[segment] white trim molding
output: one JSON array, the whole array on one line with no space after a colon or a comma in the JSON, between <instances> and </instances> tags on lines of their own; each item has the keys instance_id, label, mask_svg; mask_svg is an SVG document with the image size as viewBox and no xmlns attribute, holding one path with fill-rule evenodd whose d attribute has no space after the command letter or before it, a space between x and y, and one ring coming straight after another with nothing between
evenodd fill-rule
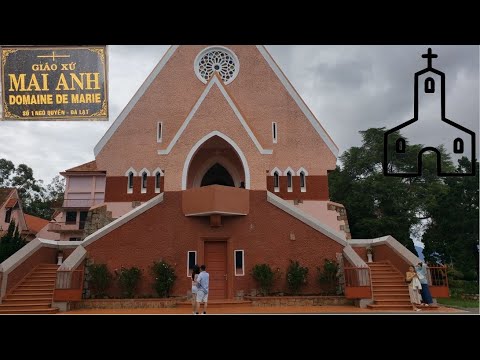
<instances>
[{"instance_id":1,"label":"white trim molding","mask_svg":"<svg viewBox=\"0 0 480 360\"><path fill-rule=\"evenodd\" d=\"M94 154L96 158L97 156L116 131L120 126L136 104L153 82L165 65L170 59L179 46L180 45L172 45L152 71L120 114L97 144L94 149Z\"/></svg>"},{"instance_id":2,"label":"white trim molding","mask_svg":"<svg viewBox=\"0 0 480 360\"><path fill-rule=\"evenodd\" d=\"M284 170L283 175L286 176L288 175L286 174L290 171L293 177L295 175L295 171L290 167L288 167L288 168Z\"/></svg>"},{"instance_id":3,"label":"white trim molding","mask_svg":"<svg viewBox=\"0 0 480 360\"><path fill-rule=\"evenodd\" d=\"M270 175L271 176L273 176L276 170L280 176L284 173L277 167L275 167L275 168L271 170Z\"/></svg>"},{"instance_id":4,"label":"white trim molding","mask_svg":"<svg viewBox=\"0 0 480 360\"><path fill-rule=\"evenodd\" d=\"M82 246L85 247L118 228L157 205L163 202L164 196L163 192L148 201L133 209L127 213L93 233L84 239L81 243Z\"/></svg>"},{"instance_id":5,"label":"white trim molding","mask_svg":"<svg viewBox=\"0 0 480 360\"><path fill-rule=\"evenodd\" d=\"M390 235L372 239L353 239L348 241L352 247L365 247L379 245L383 244L388 246L398 255L405 261L410 265L416 265L422 261L419 257L415 255L403 245Z\"/></svg>"},{"instance_id":6,"label":"white trim molding","mask_svg":"<svg viewBox=\"0 0 480 360\"><path fill-rule=\"evenodd\" d=\"M57 271L71 271L76 269L82 262L86 257L87 256L87 252L84 247L80 245L81 246L77 246L75 250L68 256L62 264Z\"/></svg>"},{"instance_id":7,"label":"white trim molding","mask_svg":"<svg viewBox=\"0 0 480 360\"><path fill-rule=\"evenodd\" d=\"M273 59L272 57L263 45L256 45L257 48L262 55L273 71L277 76L287 91L296 103L317 132L326 144L335 157L337 157L339 150L337 146L327 133L320 123L316 118L308 107L303 100L296 91L285 75Z\"/></svg>"},{"instance_id":8,"label":"white trim molding","mask_svg":"<svg viewBox=\"0 0 480 360\"><path fill-rule=\"evenodd\" d=\"M168 155L172 150L175 145L202 104L208 94L215 84L219 88L222 94L245 130L260 153L264 155L269 155L273 153L273 150L264 149L256 137L235 105L217 76L213 76L206 87L182 125L177 132L166 149L158 150L158 155Z\"/></svg>"},{"instance_id":9,"label":"white trim molding","mask_svg":"<svg viewBox=\"0 0 480 360\"><path fill-rule=\"evenodd\" d=\"M340 233L326 225L322 223L317 219L296 207L292 204L272 193L267 190L267 201L273 205L284 211L309 226L325 235L345 247L348 244L345 237L345 234Z\"/></svg>"},{"instance_id":10,"label":"white trim molding","mask_svg":"<svg viewBox=\"0 0 480 360\"><path fill-rule=\"evenodd\" d=\"M309 175L307 170L303 167L301 167L301 168L297 170L296 175L299 176L301 175L299 174L303 171L306 177L307 176Z\"/></svg>"},{"instance_id":11,"label":"white trim molding","mask_svg":"<svg viewBox=\"0 0 480 360\"><path fill-rule=\"evenodd\" d=\"M157 167L156 169L152 171L153 176L155 176L157 172L160 172L161 176L164 176L164 173L161 168Z\"/></svg>"},{"instance_id":12,"label":"white trim molding","mask_svg":"<svg viewBox=\"0 0 480 360\"><path fill-rule=\"evenodd\" d=\"M125 172L125 176L128 176L130 172L133 172L133 175L136 176L138 175L134 168L132 167L131 167Z\"/></svg>"},{"instance_id":13,"label":"white trim molding","mask_svg":"<svg viewBox=\"0 0 480 360\"><path fill-rule=\"evenodd\" d=\"M144 168L143 169L139 171L139 175L141 176L144 174L142 173L147 173L147 176L151 176L150 171L148 169Z\"/></svg>"},{"instance_id":14,"label":"white trim molding","mask_svg":"<svg viewBox=\"0 0 480 360\"><path fill-rule=\"evenodd\" d=\"M183 169L182 178L182 190L187 190L187 185L188 173L191 161L193 157L197 151L206 141L215 136L217 136L221 138L231 145L234 148L242 163L245 174L245 188L250 190L250 172L247 160L244 154L238 145L230 138L226 135L218 131L214 131L206 135L195 144L191 149L186 158Z\"/></svg>"}]
</instances>

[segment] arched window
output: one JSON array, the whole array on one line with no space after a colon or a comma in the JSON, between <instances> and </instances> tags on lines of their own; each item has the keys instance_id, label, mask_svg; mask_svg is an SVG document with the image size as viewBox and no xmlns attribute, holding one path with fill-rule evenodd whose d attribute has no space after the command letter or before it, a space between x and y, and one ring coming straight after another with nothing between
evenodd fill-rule
<instances>
[{"instance_id":1,"label":"arched window","mask_svg":"<svg viewBox=\"0 0 480 360\"><path fill-rule=\"evenodd\" d=\"M129 193L133 192L133 185L134 173L130 171L128 174L128 189L127 189Z\"/></svg>"},{"instance_id":2,"label":"arched window","mask_svg":"<svg viewBox=\"0 0 480 360\"><path fill-rule=\"evenodd\" d=\"M460 154L464 152L464 143L462 139L461 138L457 138L454 140L454 144L453 147L454 153Z\"/></svg>"},{"instance_id":3,"label":"arched window","mask_svg":"<svg viewBox=\"0 0 480 360\"><path fill-rule=\"evenodd\" d=\"M157 171L155 175L155 192L158 193L160 192L160 185L161 175L160 171Z\"/></svg>"},{"instance_id":4,"label":"arched window","mask_svg":"<svg viewBox=\"0 0 480 360\"><path fill-rule=\"evenodd\" d=\"M405 153L406 149L406 144L405 139L401 138L398 138L396 142L396 153Z\"/></svg>"},{"instance_id":5,"label":"arched window","mask_svg":"<svg viewBox=\"0 0 480 360\"><path fill-rule=\"evenodd\" d=\"M292 192L292 174L289 170L287 173L287 190L288 192Z\"/></svg>"},{"instance_id":6,"label":"arched window","mask_svg":"<svg viewBox=\"0 0 480 360\"><path fill-rule=\"evenodd\" d=\"M279 174L276 170L274 173L274 191L277 192L279 191Z\"/></svg>"},{"instance_id":7,"label":"arched window","mask_svg":"<svg viewBox=\"0 0 480 360\"><path fill-rule=\"evenodd\" d=\"M425 80L424 86L425 88L425 93L434 93L435 91L435 83L433 78L429 77L426 79Z\"/></svg>"},{"instance_id":8,"label":"arched window","mask_svg":"<svg viewBox=\"0 0 480 360\"><path fill-rule=\"evenodd\" d=\"M141 187L142 193L146 193L147 189L147 184L148 174L145 172L143 172L142 175L142 189Z\"/></svg>"},{"instance_id":9,"label":"arched window","mask_svg":"<svg viewBox=\"0 0 480 360\"><path fill-rule=\"evenodd\" d=\"M304 172L302 170L300 173L300 187L302 192L305 192L306 190L306 177Z\"/></svg>"}]
</instances>

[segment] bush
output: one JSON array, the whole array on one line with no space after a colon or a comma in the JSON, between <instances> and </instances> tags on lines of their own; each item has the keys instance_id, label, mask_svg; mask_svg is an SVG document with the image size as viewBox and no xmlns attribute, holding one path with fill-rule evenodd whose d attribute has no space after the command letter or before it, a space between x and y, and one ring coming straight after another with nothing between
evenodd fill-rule
<instances>
[{"instance_id":1,"label":"bush","mask_svg":"<svg viewBox=\"0 0 480 360\"><path fill-rule=\"evenodd\" d=\"M275 273L268 264L256 264L252 269L251 274L254 279L260 287L260 293L264 296L269 295L273 286L275 279Z\"/></svg>"},{"instance_id":2,"label":"bush","mask_svg":"<svg viewBox=\"0 0 480 360\"><path fill-rule=\"evenodd\" d=\"M108 270L106 264L93 264L88 266L88 278L89 286L92 292L95 297L103 297L106 295L106 291L109 287L113 278L112 274Z\"/></svg>"},{"instance_id":3,"label":"bush","mask_svg":"<svg viewBox=\"0 0 480 360\"><path fill-rule=\"evenodd\" d=\"M155 280L153 286L159 297L163 298L164 297L168 297L171 289L177 277L174 268L164 261L155 262L154 263L151 269Z\"/></svg>"},{"instance_id":4,"label":"bush","mask_svg":"<svg viewBox=\"0 0 480 360\"><path fill-rule=\"evenodd\" d=\"M290 260L290 264L287 270L287 284L289 289L292 294L296 295L302 285L306 284L308 272L308 268L300 266L299 262Z\"/></svg>"},{"instance_id":5,"label":"bush","mask_svg":"<svg viewBox=\"0 0 480 360\"><path fill-rule=\"evenodd\" d=\"M136 267L127 268L121 267L120 271L116 272L118 283L122 293L122 296L126 298L133 298L135 294L136 289L142 273L140 269Z\"/></svg>"},{"instance_id":6,"label":"bush","mask_svg":"<svg viewBox=\"0 0 480 360\"><path fill-rule=\"evenodd\" d=\"M449 280L448 284L449 282L450 295L453 297L461 297L461 295L468 294L479 294L479 285L477 281L454 280Z\"/></svg>"},{"instance_id":7,"label":"bush","mask_svg":"<svg viewBox=\"0 0 480 360\"><path fill-rule=\"evenodd\" d=\"M338 281L337 280L338 264L335 260L331 260L325 259L323 267L317 267L317 271L318 273L317 277L317 281L320 285L321 293L327 295L335 295L337 292L337 285Z\"/></svg>"}]
</instances>

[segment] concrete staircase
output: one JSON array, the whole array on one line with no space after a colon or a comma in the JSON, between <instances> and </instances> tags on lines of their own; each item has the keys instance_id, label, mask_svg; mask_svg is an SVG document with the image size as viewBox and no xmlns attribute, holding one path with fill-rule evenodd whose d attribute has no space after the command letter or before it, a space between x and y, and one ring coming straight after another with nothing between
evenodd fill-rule
<instances>
[{"instance_id":1,"label":"concrete staircase","mask_svg":"<svg viewBox=\"0 0 480 360\"><path fill-rule=\"evenodd\" d=\"M413 310L413 307L411 303L408 289L408 285L405 281L405 276L396 269L388 262L374 262L368 264L370 268L374 303L369 305L368 308L376 310Z\"/></svg>"},{"instance_id":2,"label":"concrete staircase","mask_svg":"<svg viewBox=\"0 0 480 360\"><path fill-rule=\"evenodd\" d=\"M53 296L56 278L56 272L59 265L47 264L41 264L33 270L9 293L5 297L0 305L0 314L50 314L58 312L58 308L52 308Z\"/></svg>"}]
</instances>

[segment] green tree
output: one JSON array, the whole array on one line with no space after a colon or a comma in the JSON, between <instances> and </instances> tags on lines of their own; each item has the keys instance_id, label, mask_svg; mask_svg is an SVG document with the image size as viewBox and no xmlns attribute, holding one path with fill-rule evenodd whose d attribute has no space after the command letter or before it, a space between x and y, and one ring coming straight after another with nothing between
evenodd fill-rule
<instances>
[{"instance_id":1,"label":"green tree","mask_svg":"<svg viewBox=\"0 0 480 360\"><path fill-rule=\"evenodd\" d=\"M410 178L394 177L387 177L383 175L383 145L385 128L373 128L360 132L363 144L359 147L353 147L345 151L340 158L343 167L338 166L329 176L330 196L332 200L343 204L346 208L352 237L357 238L373 238L390 234L410 250L415 253L412 237L413 231L423 220L429 217L427 210L427 205L435 201L436 193L444 191L445 185L442 179L438 178L436 174L436 153L426 153L423 157L423 176ZM411 172L416 164L416 157L412 156L424 146L420 144L412 144L406 139L407 146L411 149L405 156L398 155L390 158L387 165L389 169L404 172ZM442 168L451 170L453 166L447 152L443 147L439 147L442 157ZM393 134L395 140L399 137L406 138L397 132Z\"/></svg>"},{"instance_id":2,"label":"green tree","mask_svg":"<svg viewBox=\"0 0 480 360\"><path fill-rule=\"evenodd\" d=\"M436 261L453 266L464 274L466 278L478 278L479 267L479 165L476 161L476 176L454 177L445 178L446 188L436 196L436 201L431 201L425 209L431 216L423 236L425 247L423 253L428 261ZM458 161L457 171L464 172L471 169L472 163L464 157Z\"/></svg>"},{"instance_id":3,"label":"green tree","mask_svg":"<svg viewBox=\"0 0 480 360\"><path fill-rule=\"evenodd\" d=\"M22 202L23 211L28 214L50 220L54 212L54 208L59 206L63 200L63 196L65 188L64 180L58 175L52 179L51 183L45 186L42 180L35 179L33 171L28 165L21 164L16 167L11 161L4 159L0 159L0 187L16 187Z\"/></svg>"},{"instance_id":4,"label":"green tree","mask_svg":"<svg viewBox=\"0 0 480 360\"><path fill-rule=\"evenodd\" d=\"M6 234L0 238L0 264L24 246L27 244L26 239L22 238L13 218L10 223Z\"/></svg>"}]
</instances>

